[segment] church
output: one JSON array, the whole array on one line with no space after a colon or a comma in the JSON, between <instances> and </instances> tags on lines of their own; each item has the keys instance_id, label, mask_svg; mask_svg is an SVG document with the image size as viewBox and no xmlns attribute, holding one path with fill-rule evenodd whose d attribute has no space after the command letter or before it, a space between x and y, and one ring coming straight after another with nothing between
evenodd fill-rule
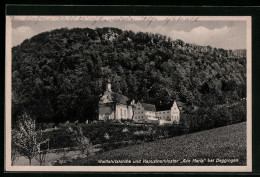
<instances>
[{"instance_id":1,"label":"church","mask_svg":"<svg viewBox=\"0 0 260 177\"><path fill-rule=\"evenodd\" d=\"M174 124L172 123L178 124L180 121L180 111L182 107L177 105L179 104L175 100L170 108L161 109L157 112L155 105L151 104L143 103L139 102L135 102L135 100L130 101L127 97L121 94L112 91L111 87L111 83L109 80L106 87L106 90L101 98L99 102L99 120L115 120L130 119L140 123L141 122L157 121L160 125L165 124Z\"/></svg>"}]
</instances>

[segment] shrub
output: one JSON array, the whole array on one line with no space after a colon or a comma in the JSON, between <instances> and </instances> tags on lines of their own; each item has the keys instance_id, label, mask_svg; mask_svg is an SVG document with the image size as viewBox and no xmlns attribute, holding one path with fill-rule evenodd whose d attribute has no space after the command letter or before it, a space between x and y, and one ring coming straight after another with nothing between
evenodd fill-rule
<instances>
[{"instance_id":1,"label":"shrub","mask_svg":"<svg viewBox=\"0 0 260 177\"><path fill-rule=\"evenodd\" d=\"M74 126L67 126L67 130L70 135L72 139L75 143L77 147L83 156L85 155L88 156L91 154L92 154L92 142L91 144L90 139L85 136L84 136L82 128L82 126L76 121Z\"/></svg>"}]
</instances>

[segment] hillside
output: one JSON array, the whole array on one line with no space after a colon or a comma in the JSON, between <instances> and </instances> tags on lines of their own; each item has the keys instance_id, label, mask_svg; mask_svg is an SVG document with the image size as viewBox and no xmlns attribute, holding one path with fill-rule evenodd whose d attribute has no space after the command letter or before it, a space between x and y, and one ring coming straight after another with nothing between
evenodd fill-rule
<instances>
[{"instance_id":1,"label":"hillside","mask_svg":"<svg viewBox=\"0 0 260 177\"><path fill-rule=\"evenodd\" d=\"M109 160L149 160L165 160L169 159L180 160L175 163L152 163L153 161L142 163L137 165L178 165L218 165L246 165L246 122L232 125L214 129L191 134L171 138L143 144L131 146L124 148L105 152L99 155L90 157L76 161L72 164L77 166L84 165L129 165L130 164L119 164L108 163ZM207 162L209 159L214 159L214 162ZM98 160L103 160L103 163L98 163ZM186 164L182 161L186 159ZM224 159L234 160L230 161ZM192 160L189 163L188 160ZM69 163L64 165L70 165Z\"/></svg>"},{"instance_id":2,"label":"hillside","mask_svg":"<svg viewBox=\"0 0 260 177\"><path fill-rule=\"evenodd\" d=\"M246 97L246 64L245 51L231 51L189 44L179 40L173 40L163 35L128 31L124 31L114 28L98 28L94 30L87 28L59 29L39 34L12 48L12 111L14 121L25 112L39 120L44 121L64 122L68 120L76 121L95 120L98 114L96 110L99 97L103 92L108 78L112 80L112 91L124 94L131 99L135 99L160 106L171 104L175 100L183 102L189 107L211 108L215 105L236 102Z\"/></svg>"}]
</instances>

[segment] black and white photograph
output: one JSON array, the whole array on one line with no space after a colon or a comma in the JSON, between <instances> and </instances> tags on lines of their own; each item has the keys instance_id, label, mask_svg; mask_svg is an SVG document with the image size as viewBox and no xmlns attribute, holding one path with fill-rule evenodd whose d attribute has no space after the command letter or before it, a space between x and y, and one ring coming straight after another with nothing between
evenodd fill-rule
<instances>
[{"instance_id":1,"label":"black and white photograph","mask_svg":"<svg viewBox=\"0 0 260 177\"><path fill-rule=\"evenodd\" d=\"M34 171L135 172L246 172L252 171L252 150L251 61L251 18L246 16L50 16L6 16L6 112L5 129L6 137L5 148L6 152L5 163L6 171Z\"/></svg>"}]
</instances>

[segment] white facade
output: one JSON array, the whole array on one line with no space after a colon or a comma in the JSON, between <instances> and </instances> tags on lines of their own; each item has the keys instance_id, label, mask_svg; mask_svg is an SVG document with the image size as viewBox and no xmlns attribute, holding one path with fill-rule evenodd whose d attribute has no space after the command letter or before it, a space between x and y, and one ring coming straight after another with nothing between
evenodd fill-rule
<instances>
[{"instance_id":1,"label":"white facade","mask_svg":"<svg viewBox=\"0 0 260 177\"><path fill-rule=\"evenodd\" d=\"M149 111L145 110L145 114L146 118L152 120L156 119L156 112L152 111Z\"/></svg>"},{"instance_id":2,"label":"white facade","mask_svg":"<svg viewBox=\"0 0 260 177\"><path fill-rule=\"evenodd\" d=\"M177 125L180 121L180 110L175 101L174 102L170 110L156 111L155 105L137 102L136 104L133 99L130 105L127 104L128 98L120 94L112 92L111 86L110 82L108 82L106 90L100 100L99 105L99 120L110 120L119 119L117 120L126 119L132 119L137 122L139 121L150 120L159 120L159 124L172 123L170 124L177 123Z\"/></svg>"},{"instance_id":3,"label":"white facade","mask_svg":"<svg viewBox=\"0 0 260 177\"><path fill-rule=\"evenodd\" d=\"M121 105L116 105L116 119L127 119L128 117L128 110L127 105L119 104Z\"/></svg>"},{"instance_id":4,"label":"white facade","mask_svg":"<svg viewBox=\"0 0 260 177\"><path fill-rule=\"evenodd\" d=\"M174 100L174 102L170 110L158 111L156 112L156 116L159 120L161 122L168 122L168 121L172 123L177 123L177 125L180 121L180 111L179 107L178 107L176 102Z\"/></svg>"},{"instance_id":5,"label":"white facade","mask_svg":"<svg viewBox=\"0 0 260 177\"><path fill-rule=\"evenodd\" d=\"M166 120L171 121L171 110L167 110L163 111L157 111L156 113L156 117L160 119L159 120L163 119L161 120Z\"/></svg>"},{"instance_id":6,"label":"white facade","mask_svg":"<svg viewBox=\"0 0 260 177\"><path fill-rule=\"evenodd\" d=\"M178 107L176 102L174 100L173 106L171 108L171 121L174 123L179 123L180 121L180 111L179 107Z\"/></svg>"},{"instance_id":7,"label":"white facade","mask_svg":"<svg viewBox=\"0 0 260 177\"><path fill-rule=\"evenodd\" d=\"M106 90L100 100L99 105L99 120L104 120L123 119L127 119L132 118L132 110L131 106L128 106L126 102L128 99L124 96L117 93L112 92L111 86L110 82L108 82Z\"/></svg>"},{"instance_id":8,"label":"white facade","mask_svg":"<svg viewBox=\"0 0 260 177\"><path fill-rule=\"evenodd\" d=\"M139 102L133 106L135 107L134 110L134 115L133 120L137 121L142 120L146 119L145 118L145 111L141 103Z\"/></svg>"}]
</instances>

